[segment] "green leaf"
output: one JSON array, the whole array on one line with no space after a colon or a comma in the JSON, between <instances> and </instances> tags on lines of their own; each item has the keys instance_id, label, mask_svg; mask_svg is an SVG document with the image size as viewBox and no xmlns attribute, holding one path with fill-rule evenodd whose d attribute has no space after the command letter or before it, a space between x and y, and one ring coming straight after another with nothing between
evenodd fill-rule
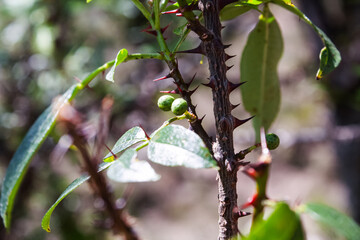
<instances>
[{"instance_id":1,"label":"green leaf","mask_svg":"<svg viewBox=\"0 0 360 240\"><path fill-rule=\"evenodd\" d=\"M240 1L226 5L220 12L220 17L222 21L225 21L233 19L238 16L243 14L252 9L257 9L257 6L264 2L256 0L255 0L249 0L245 1Z\"/></svg>"},{"instance_id":2,"label":"green leaf","mask_svg":"<svg viewBox=\"0 0 360 240\"><path fill-rule=\"evenodd\" d=\"M115 63L110 70L106 76L106 80L113 82L114 82L114 76L116 67L121 63L125 61L128 56L128 52L127 49L121 49L118 53L115 59Z\"/></svg>"},{"instance_id":3,"label":"green leaf","mask_svg":"<svg viewBox=\"0 0 360 240\"><path fill-rule=\"evenodd\" d=\"M318 27L303 13L288 0L272 0L270 1L290 11L298 16L311 26L319 36L323 42L325 47L321 50L320 55L320 66L316 78L319 79L323 78L323 76L329 73L335 69L339 64L341 60L341 56L339 51L327 35Z\"/></svg>"},{"instance_id":4,"label":"green leaf","mask_svg":"<svg viewBox=\"0 0 360 240\"><path fill-rule=\"evenodd\" d=\"M33 157L51 131L61 108L75 95L78 90L77 85L73 85L69 90L55 100L39 117L32 126L21 143L10 162L2 185L0 204L0 212L3 219L4 225L6 228L10 228L11 218L11 214L16 194L31 161Z\"/></svg>"},{"instance_id":5,"label":"green leaf","mask_svg":"<svg viewBox=\"0 0 360 240\"><path fill-rule=\"evenodd\" d=\"M74 190L78 187L83 183L90 179L90 175L85 174L83 175L72 182L59 197L56 201L49 209L44 216L42 220L41 225L44 230L48 232L50 232L50 224L51 216L53 212L59 203ZM105 163L101 163L99 167L98 172L100 172L106 169L114 163L117 161L113 161L115 162Z\"/></svg>"},{"instance_id":6,"label":"green leaf","mask_svg":"<svg viewBox=\"0 0 360 240\"><path fill-rule=\"evenodd\" d=\"M105 156L104 161L112 161L115 159L114 158L113 154L117 154L121 152L135 144L147 140L145 133L143 129L139 127L134 127L130 129L120 137L120 138L115 144L110 153L109 153Z\"/></svg>"},{"instance_id":7,"label":"green leaf","mask_svg":"<svg viewBox=\"0 0 360 240\"><path fill-rule=\"evenodd\" d=\"M240 88L245 109L254 116L253 123L257 141L260 139L260 128L263 127L267 131L276 117L280 106L280 89L277 71L277 67L283 51L283 42L281 32L277 22L267 6L265 6L263 15L261 15L257 25L250 34L248 38L247 43L243 52L240 66L241 70L241 80L246 83Z\"/></svg>"},{"instance_id":8,"label":"green leaf","mask_svg":"<svg viewBox=\"0 0 360 240\"><path fill-rule=\"evenodd\" d=\"M86 3L89 3L93 0L86 0Z\"/></svg>"},{"instance_id":9,"label":"green leaf","mask_svg":"<svg viewBox=\"0 0 360 240\"><path fill-rule=\"evenodd\" d=\"M177 2L173 3L175 4L170 5L164 9L166 10L164 11L169 11L177 9L179 9L179 3ZM197 4L195 3L199 1L197 0L186 0L188 6L189 5L193 3L194 4Z\"/></svg>"},{"instance_id":10,"label":"green leaf","mask_svg":"<svg viewBox=\"0 0 360 240\"><path fill-rule=\"evenodd\" d=\"M183 166L191 168L208 168L217 166L210 153L201 139L196 133L178 125L169 125L156 132L150 140L148 150L148 156L150 160L156 163L168 166Z\"/></svg>"},{"instance_id":11,"label":"green leaf","mask_svg":"<svg viewBox=\"0 0 360 240\"><path fill-rule=\"evenodd\" d=\"M248 237L244 238L247 240L264 240L262 239L271 240L286 240L293 239L300 240L304 239L301 222L299 216L293 211L290 208L285 202L280 202L275 205L275 209L267 219L260 222L255 222L255 226L251 231Z\"/></svg>"},{"instance_id":12,"label":"green leaf","mask_svg":"<svg viewBox=\"0 0 360 240\"><path fill-rule=\"evenodd\" d=\"M111 166L107 172L108 177L113 180L119 182L139 182L156 181L160 179L160 177L153 169L148 162L139 160L137 158L137 153L135 149L127 149L121 156L116 162L116 163Z\"/></svg>"},{"instance_id":13,"label":"green leaf","mask_svg":"<svg viewBox=\"0 0 360 240\"><path fill-rule=\"evenodd\" d=\"M322 204L314 203L308 203L304 205L304 212L309 214L312 218L324 224L328 227L334 230L338 233L342 235L348 240L358 240L360 235L360 226L353 220L349 217L342 213L332 208Z\"/></svg>"}]
</instances>

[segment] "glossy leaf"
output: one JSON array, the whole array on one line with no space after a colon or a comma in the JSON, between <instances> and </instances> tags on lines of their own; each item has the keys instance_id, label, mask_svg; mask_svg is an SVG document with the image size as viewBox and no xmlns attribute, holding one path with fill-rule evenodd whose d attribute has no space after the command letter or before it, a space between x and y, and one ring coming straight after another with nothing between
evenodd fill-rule
<instances>
[{"instance_id":1,"label":"glossy leaf","mask_svg":"<svg viewBox=\"0 0 360 240\"><path fill-rule=\"evenodd\" d=\"M288 0L287 1L283 0L272 0L272 2L290 11L298 16L311 26L319 36L323 42L325 47L321 50L320 55L320 66L316 78L319 79L323 78L323 76L329 73L335 69L339 64L341 60L341 56L339 51L330 39L320 28L313 24L311 20Z\"/></svg>"},{"instance_id":2,"label":"glossy leaf","mask_svg":"<svg viewBox=\"0 0 360 240\"><path fill-rule=\"evenodd\" d=\"M191 168L208 168L217 166L210 153L201 139L196 133L178 125L169 125L156 132L152 137L149 143L148 152L148 156L150 160L156 163L168 166L183 166Z\"/></svg>"},{"instance_id":3,"label":"glossy leaf","mask_svg":"<svg viewBox=\"0 0 360 240\"><path fill-rule=\"evenodd\" d=\"M113 180L119 182L141 182L156 181L160 179L160 177L153 169L148 162L137 159L137 153L135 149L127 149L121 156L116 162L116 163L111 166L107 172L108 177Z\"/></svg>"},{"instance_id":4,"label":"glossy leaf","mask_svg":"<svg viewBox=\"0 0 360 240\"><path fill-rule=\"evenodd\" d=\"M51 131L61 108L75 95L78 90L77 85L74 85L61 96L57 98L39 117L32 126L21 143L11 160L6 173L2 186L0 204L0 212L3 219L4 225L6 228L10 228L11 217L11 213L17 192L34 154L35 154Z\"/></svg>"},{"instance_id":5,"label":"glossy leaf","mask_svg":"<svg viewBox=\"0 0 360 240\"><path fill-rule=\"evenodd\" d=\"M283 41L280 29L274 17L267 6L265 6L263 15L261 15L257 25L250 34L248 38L247 43L243 52L240 66L241 70L241 78L242 82L246 82L241 88L242 98L245 108L251 115L255 115L253 121L257 142L260 138L260 128L263 127L267 131L276 117L280 106L280 89L277 71L277 67L283 51Z\"/></svg>"},{"instance_id":6,"label":"glossy leaf","mask_svg":"<svg viewBox=\"0 0 360 240\"><path fill-rule=\"evenodd\" d=\"M115 144L110 153L109 153L105 156L104 161L112 161L115 159L114 158L113 154L117 154L123 151L137 143L148 140L147 139L145 133L143 129L139 127L134 127L130 129L120 137L120 138Z\"/></svg>"},{"instance_id":7,"label":"glossy leaf","mask_svg":"<svg viewBox=\"0 0 360 240\"><path fill-rule=\"evenodd\" d=\"M115 59L115 63L114 64L106 76L106 80L113 82L114 82L114 76L116 67L121 63L125 61L128 56L128 52L127 49L121 49L118 53Z\"/></svg>"},{"instance_id":8,"label":"glossy leaf","mask_svg":"<svg viewBox=\"0 0 360 240\"><path fill-rule=\"evenodd\" d=\"M220 17L222 21L225 21L233 19L238 16L243 14L252 9L257 9L257 6L264 2L256 0L247 0L245 1L240 1L229 4L224 7L220 12Z\"/></svg>"},{"instance_id":9,"label":"glossy leaf","mask_svg":"<svg viewBox=\"0 0 360 240\"><path fill-rule=\"evenodd\" d=\"M309 203L304 205L304 212L309 214L312 218L324 224L328 227L334 230L338 233L342 235L348 240L358 240L360 236L360 226L356 222L346 215L332 208L322 204L314 203Z\"/></svg>"},{"instance_id":10,"label":"glossy leaf","mask_svg":"<svg viewBox=\"0 0 360 240\"><path fill-rule=\"evenodd\" d=\"M256 222L254 227L251 231L248 237L244 238L247 240L264 240L262 239L271 240L286 240L293 239L300 240L304 239L301 222L299 216L293 211L290 208L285 202L280 202L276 204L274 211L271 214L267 219L260 222Z\"/></svg>"},{"instance_id":11,"label":"glossy leaf","mask_svg":"<svg viewBox=\"0 0 360 240\"><path fill-rule=\"evenodd\" d=\"M51 231L50 226L51 215L60 202L74 190L79 187L79 186L91 178L88 174L83 175L72 182L59 197L56 201L49 209L44 216L41 223L42 228L46 231L49 232ZM116 162L115 160L114 162L104 163L100 164L98 171L99 172L103 171Z\"/></svg>"}]
</instances>

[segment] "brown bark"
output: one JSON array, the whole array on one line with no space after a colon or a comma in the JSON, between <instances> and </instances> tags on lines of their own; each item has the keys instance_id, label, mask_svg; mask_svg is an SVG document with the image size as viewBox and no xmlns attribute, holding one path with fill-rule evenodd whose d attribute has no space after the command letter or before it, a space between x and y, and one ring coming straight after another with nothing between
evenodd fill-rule
<instances>
[{"instance_id":1,"label":"brown bark","mask_svg":"<svg viewBox=\"0 0 360 240\"><path fill-rule=\"evenodd\" d=\"M214 112L216 124L216 141L213 145L213 149L214 157L218 163L219 167L218 176L219 222L219 240L223 240L228 239L234 236L238 233L237 218L234 211L237 209L237 193L236 189L237 179L237 170L233 145L233 129L235 128L234 119L231 114L232 107L229 100L229 95L231 91L229 82L226 76L227 67L225 63L227 56L224 51L225 47L222 42L221 35L221 25L219 17L218 0L202 0L199 4L199 8L203 12L205 27L212 36L202 36L204 51L209 63L210 77L210 82L208 85L212 88L214 108Z\"/></svg>"}]
</instances>

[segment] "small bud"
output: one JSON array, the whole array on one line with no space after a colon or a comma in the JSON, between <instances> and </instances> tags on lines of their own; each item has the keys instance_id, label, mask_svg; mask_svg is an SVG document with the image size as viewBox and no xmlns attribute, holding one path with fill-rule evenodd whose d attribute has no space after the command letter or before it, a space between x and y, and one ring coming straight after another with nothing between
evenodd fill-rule
<instances>
[{"instance_id":1,"label":"small bud","mask_svg":"<svg viewBox=\"0 0 360 240\"><path fill-rule=\"evenodd\" d=\"M187 103L184 99L180 98L175 99L172 103L171 107L171 111L176 115L181 115L186 111L188 107Z\"/></svg>"},{"instance_id":2,"label":"small bud","mask_svg":"<svg viewBox=\"0 0 360 240\"><path fill-rule=\"evenodd\" d=\"M170 111L171 109L172 103L174 102L175 98L169 95L164 95L159 98L157 103L159 108L164 111Z\"/></svg>"},{"instance_id":3,"label":"small bud","mask_svg":"<svg viewBox=\"0 0 360 240\"><path fill-rule=\"evenodd\" d=\"M266 134L266 140L267 146L269 150L273 150L277 148L279 146L280 142L280 141L279 137L275 134L273 133L269 133L271 134Z\"/></svg>"}]
</instances>

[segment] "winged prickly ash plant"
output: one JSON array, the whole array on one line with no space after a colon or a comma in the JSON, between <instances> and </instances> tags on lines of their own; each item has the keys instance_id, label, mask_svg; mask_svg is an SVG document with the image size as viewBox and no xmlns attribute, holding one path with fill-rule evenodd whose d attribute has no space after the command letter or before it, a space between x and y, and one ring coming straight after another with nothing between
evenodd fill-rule
<instances>
[{"instance_id":1,"label":"winged prickly ash plant","mask_svg":"<svg viewBox=\"0 0 360 240\"><path fill-rule=\"evenodd\" d=\"M69 194L87 180L92 180L93 191L105 201L116 233L122 232L127 240L137 240L138 238L112 200L112 195L101 172L109 167L107 177L113 181L124 182L154 181L160 179L149 163L154 163L169 166L181 166L191 168L213 168L218 170L219 228L219 240L227 240L238 234L238 218L251 215L239 209L237 198L237 174L240 169L256 181L257 191L246 205L254 207L253 217L254 221L251 233L244 239L303 239L304 235L300 219L287 203L270 200L266 193L267 182L271 160L270 150L275 149L279 144L279 139L273 134L265 134L277 116L280 104L280 90L277 68L283 49L283 42L279 26L269 7L273 3L294 13L315 29L325 45L320 54L320 66L317 75L318 79L331 72L340 62L340 53L323 31L316 26L298 9L288 0L179 0L175 2L156 0L145 1L132 0L147 22L148 26L144 32L149 33L157 39L159 49L154 53L129 54L128 49L121 49L114 60L97 69L80 83L72 87L55 103L42 114L32 127L12 159L3 184L0 206L0 212L6 228L10 225L11 212L16 194L31 159L55 124L59 108L73 99L79 90L83 89L98 74L111 67L105 78L113 83L116 68L120 63L137 59L156 59L164 61L169 69L169 73L153 81L172 78L175 84L173 90L163 91L169 94L177 94L177 97L167 96L159 100L158 105L164 111L171 111L177 116L171 118L149 135L140 127L133 127L122 135L104 158L101 154L107 134L100 134L96 153L93 157L87 150L87 139L74 130L72 134L74 144L80 152L86 165L88 174L83 175L70 184L50 208L43 218L42 227L50 232L50 218L57 205ZM203 85L211 88L213 97L215 125L213 137L209 135L196 111L196 105L192 101L192 96L198 88L191 86L194 79L186 81L179 69L178 54L202 54L207 60L209 67L209 82ZM240 68L242 81L238 83L229 82L225 73L231 68L226 62L233 57L227 52L230 45L225 45L222 38L220 16L224 20L230 20L252 10L261 13L258 23L249 36L242 56ZM245 109L254 116L253 123L255 128L257 143L235 154L233 134L235 128L245 123L253 117L241 120L232 115L232 110L237 106L230 103L230 93L245 82L241 89ZM185 19L175 31L178 38L176 45L170 48L164 34L168 27L161 18L163 14L174 14ZM350 222L331 211L315 205L306 205L307 212L316 216L329 225L333 227L336 219L348 223ZM196 48L178 51L192 30L199 38L200 43ZM246 155L259 146L262 146L262 154L257 163L243 162ZM146 147L150 162L137 159L138 151ZM184 119L188 120L189 129L172 123ZM272 205L273 212L265 220L263 209ZM357 226L350 224L339 224L346 229L358 230ZM102 157L104 161L99 167L91 161ZM103 112L108 118L111 110ZM326 216L332 218L328 222Z\"/></svg>"}]
</instances>

